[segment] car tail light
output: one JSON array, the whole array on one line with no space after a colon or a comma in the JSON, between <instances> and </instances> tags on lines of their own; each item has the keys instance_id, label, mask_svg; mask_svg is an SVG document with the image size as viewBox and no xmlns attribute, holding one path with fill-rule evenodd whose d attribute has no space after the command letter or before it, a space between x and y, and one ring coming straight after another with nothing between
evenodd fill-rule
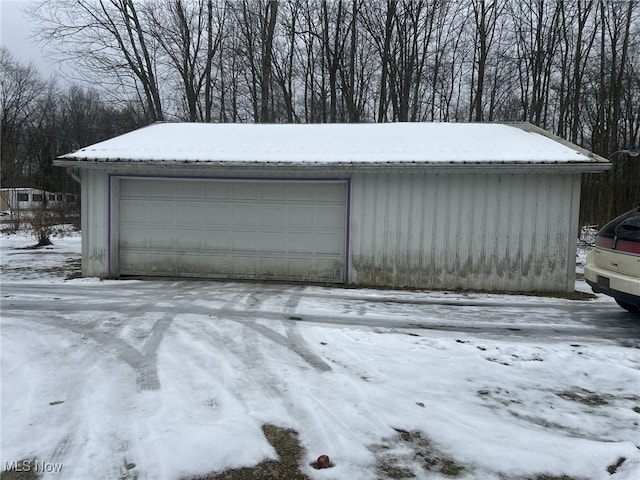
<instances>
[{"instance_id":1,"label":"car tail light","mask_svg":"<svg viewBox=\"0 0 640 480\"><path fill-rule=\"evenodd\" d=\"M618 239L615 243L615 250L622 252L636 254L640 254L640 242L631 241ZM606 246L602 248L607 248Z\"/></svg>"},{"instance_id":2,"label":"car tail light","mask_svg":"<svg viewBox=\"0 0 640 480\"><path fill-rule=\"evenodd\" d=\"M614 238L599 236L597 236L595 243L596 247L606 249L622 252L636 254L640 254L640 242L625 240Z\"/></svg>"},{"instance_id":3,"label":"car tail light","mask_svg":"<svg viewBox=\"0 0 640 480\"><path fill-rule=\"evenodd\" d=\"M598 235L596 238L596 247L607 249L613 249L614 240L615 239L610 237L606 237Z\"/></svg>"}]
</instances>

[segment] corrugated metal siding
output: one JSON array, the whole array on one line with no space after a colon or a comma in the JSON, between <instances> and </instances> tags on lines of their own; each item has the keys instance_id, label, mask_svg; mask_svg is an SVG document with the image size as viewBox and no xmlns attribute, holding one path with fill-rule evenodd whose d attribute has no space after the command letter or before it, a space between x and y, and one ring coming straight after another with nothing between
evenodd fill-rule
<instances>
[{"instance_id":1,"label":"corrugated metal siding","mask_svg":"<svg viewBox=\"0 0 640 480\"><path fill-rule=\"evenodd\" d=\"M358 173L351 176L348 283L352 285L369 285L434 289L463 289L521 291L565 291L573 289L580 186L580 174L461 174L457 173L391 174ZM82 187L83 275L105 277L118 273L117 251L119 182L105 170L82 169Z\"/></svg>"},{"instance_id":2,"label":"corrugated metal siding","mask_svg":"<svg viewBox=\"0 0 640 480\"><path fill-rule=\"evenodd\" d=\"M108 256L109 195L108 174L100 170L82 169L81 193L82 211L81 215L82 241L82 270L83 276L94 276L103 278L109 276Z\"/></svg>"},{"instance_id":3,"label":"corrugated metal siding","mask_svg":"<svg viewBox=\"0 0 640 480\"><path fill-rule=\"evenodd\" d=\"M580 185L578 175L514 174L359 174L352 177L350 263L350 284L400 287L520 291L565 291L572 288L577 228L577 201Z\"/></svg>"}]
</instances>

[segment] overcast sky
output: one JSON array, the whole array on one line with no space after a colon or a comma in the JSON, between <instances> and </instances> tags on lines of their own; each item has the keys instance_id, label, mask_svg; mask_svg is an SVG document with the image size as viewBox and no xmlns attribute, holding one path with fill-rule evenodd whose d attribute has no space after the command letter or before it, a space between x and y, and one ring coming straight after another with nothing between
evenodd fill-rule
<instances>
[{"instance_id":1,"label":"overcast sky","mask_svg":"<svg viewBox=\"0 0 640 480\"><path fill-rule=\"evenodd\" d=\"M42 48L31 38L34 28L22 11L25 6L32 2L29 0L0 0L0 37L2 46L7 48L14 57L21 63L26 65L30 62L34 63L43 77L47 78L51 75L55 75L60 69L59 64L46 61Z\"/></svg>"}]
</instances>

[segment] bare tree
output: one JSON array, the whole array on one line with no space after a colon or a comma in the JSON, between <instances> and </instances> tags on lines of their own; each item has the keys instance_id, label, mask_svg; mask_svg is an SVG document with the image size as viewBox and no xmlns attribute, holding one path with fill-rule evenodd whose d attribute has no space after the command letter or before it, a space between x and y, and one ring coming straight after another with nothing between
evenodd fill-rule
<instances>
[{"instance_id":1,"label":"bare tree","mask_svg":"<svg viewBox=\"0 0 640 480\"><path fill-rule=\"evenodd\" d=\"M25 137L27 129L37 114L38 103L45 85L34 65L22 65L14 58L6 48L0 46L0 147L1 186L6 187L12 187L21 186L20 183L27 159L25 152L28 143Z\"/></svg>"},{"instance_id":2,"label":"bare tree","mask_svg":"<svg viewBox=\"0 0 640 480\"><path fill-rule=\"evenodd\" d=\"M558 113L556 133L560 136L576 143L580 142L582 101L586 92L585 74L591 58L591 54L597 32L597 21L594 15L595 0L576 0L571 2L563 2L560 11L560 28L559 58L560 82L558 86Z\"/></svg>"},{"instance_id":3,"label":"bare tree","mask_svg":"<svg viewBox=\"0 0 640 480\"><path fill-rule=\"evenodd\" d=\"M464 37L461 33L464 24L463 9L459 9L453 2L443 2L435 1L431 22L433 22L433 44L427 53L427 67L425 72L427 88L422 94L428 104L425 120L441 120L448 121L458 118L453 104L460 95L456 93L456 87L460 88L464 63L458 59L465 58L467 52Z\"/></svg>"},{"instance_id":4,"label":"bare tree","mask_svg":"<svg viewBox=\"0 0 640 480\"><path fill-rule=\"evenodd\" d=\"M155 3L146 4L146 11L150 25L150 33L166 57L167 69L178 73L186 107L186 118L190 121L211 121L212 97L212 63L220 44L222 30L214 19L214 8L212 0L163 0Z\"/></svg>"},{"instance_id":5,"label":"bare tree","mask_svg":"<svg viewBox=\"0 0 640 480\"><path fill-rule=\"evenodd\" d=\"M295 91L294 86L296 74L294 70L297 50L298 25L303 7L299 0L291 0L282 6L286 10L282 13L281 38L274 38L275 45L272 56L273 78L279 88L282 107L276 109L282 115L277 115L278 120L282 119L290 123L299 121L294 102ZM274 90L273 97L279 97Z\"/></svg>"},{"instance_id":6,"label":"bare tree","mask_svg":"<svg viewBox=\"0 0 640 480\"><path fill-rule=\"evenodd\" d=\"M599 106L597 118L598 122L597 129L602 132L599 141L598 150L603 152L616 150L622 142L623 146L629 140L621 137L619 131L622 93L625 71L627 67L631 23L636 5L632 0L624 4L612 3L600 0L599 7L602 28L601 32L600 85L599 96L602 101Z\"/></svg>"},{"instance_id":7,"label":"bare tree","mask_svg":"<svg viewBox=\"0 0 640 480\"><path fill-rule=\"evenodd\" d=\"M394 63L393 54L393 49L397 42L397 13L399 6L399 0L390 0L386 2L367 2L361 13L361 19L372 46L375 50L378 57L377 65L379 72L379 80L374 98L377 99L377 109L376 122L387 122L389 108L392 104L391 95L391 76Z\"/></svg>"},{"instance_id":8,"label":"bare tree","mask_svg":"<svg viewBox=\"0 0 640 480\"><path fill-rule=\"evenodd\" d=\"M233 3L229 4L235 19L239 26L239 37L240 41L236 52L242 56L242 64L246 66L244 75L250 91L254 122L268 122L271 118L270 104L272 88L271 86L272 52L276 24L278 4L277 0L268 0L264 2L254 2L250 0L242 0L239 4Z\"/></svg>"},{"instance_id":9,"label":"bare tree","mask_svg":"<svg viewBox=\"0 0 640 480\"><path fill-rule=\"evenodd\" d=\"M270 110L269 105L270 105L269 98L271 91L272 50L277 16L278 4L278 0L268 0L266 6L265 18L262 24L261 35L262 59L261 103L261 110L260 121L264 122L268 122L272 120L273 114Z\"/></svg>"},{"instance_id":10,"label":"bare tree","mask_svg":"<svg viewBox=\"0 0 640 480\"><path fill-rule=\"evenodd\" d=\"M329 122L335 123L338 119L338 107L339 101L338 97L339 75L340 71L344 68L344 61L345 49L350 38L349 31L353 23L347 18L348 10L343 1L339 0L331 5L333 12L329 12L329 2L322 2L322 43L324 46L324 64L328 74L329 90Z\"/></svg>"},{"instance_id":11,"label":"bare tree","mask_svg":"<svg viewBox=\"0 0 640 480\"><path fill-rule=\"evenodd\" d=\"M433 38L438 2L434 1L405 2L395 11L396 36L393 46L393 53L390 57L390 92L394 113L394 119L401 121L416 121L423 117L422 112L425 107L425 98L429 94L422 88L425 77L426 61L430 49L434 48Z\"/></svg>"},{"instance_id":12,"label":"bare tree","mask_svg":"<svg viewBox=\"0 0 640 480\"><path fill-rule=\"evenodd\" d=\"M548 107L552 70L558 49L560 36L559 23L565 7L561 2L547 3L542 0L524 0L511 5L511 13L515 30L515 40L520 89L520 96L522 103L522 119L546 128L546 117L548 113Z\"/></svg>"},{"instance_id":13,"label":"bare tree","mask_svg":"<svg viewBox=\"0 0 640 480\"><path fill-rule=\"evenodd\" d=\"M506 7L507 3L500 0L492 0L488 2L485 0L471 0L471 8L473 16L474 38L474 51L471 86L469 121L480 121L484 120L484 115L483 110L484 104L485 82L487 70L487 62L491 49L495 46L493 42L498 20Z\"/></svg>"},{"instance_id":14,"label":"bare tree","mask_svg":"<svg viewBox=\"0 0 640 480\"><path fill-rule=\"evenodd\" d=\"M79 0L72 2L65 0L40 0L30 12L31 17L42 26L38 33L43 42L52 43L59 57L72 60L82 66L85 78L91 77L96 85L101 85L108 91L118 90L123 98L129 97L132 90L140 92L149 121L163 120L164 116L158 80L156 57L156 46L147 33L146 20L140 13L136 5L141 5L131 0ZM130 84L127 79L134 80Z\"/></svg>"}]
</instances>

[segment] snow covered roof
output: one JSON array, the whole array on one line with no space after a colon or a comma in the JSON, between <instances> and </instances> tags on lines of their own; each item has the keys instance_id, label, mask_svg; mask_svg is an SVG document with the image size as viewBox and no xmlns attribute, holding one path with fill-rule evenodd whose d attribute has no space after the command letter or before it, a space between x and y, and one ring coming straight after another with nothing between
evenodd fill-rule
<instances>
[{"instance_id":1,"label":"snow covered roof","mask_svg":"<svg viewBox=\"0 0 640 480\"><path fill-rule=\"evenodd\" d=\"M212 162L226 164L250 163L314 165L367 164L458 164L506 164L533 163L590 164L601 171L608 166L606 160L550 134L528 123L512 124L480 123L396 123L342 124L229 124L201 123L156 123L144 128L86 147L58 158L56 164L80 166L77 162L141 162L145 163L166 162Z\"/></svg>"}]
</instances>

